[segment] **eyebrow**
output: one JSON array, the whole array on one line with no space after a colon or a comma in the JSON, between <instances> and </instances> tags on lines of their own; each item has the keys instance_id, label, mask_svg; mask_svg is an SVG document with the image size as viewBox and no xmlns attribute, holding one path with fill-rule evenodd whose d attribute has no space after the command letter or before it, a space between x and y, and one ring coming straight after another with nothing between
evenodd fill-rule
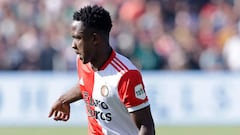
<instances>
[{"instance_id":1,"label":"eyebrow","mask_svg":"<svg viewBox=\"0 0 240 135\"><path fill-rule=\"evenodd\" d=\"M83 31L80 31L75 34L72 34L72 38L78 38L82 37L83 33Z\"/></svg>"}]
</instances>

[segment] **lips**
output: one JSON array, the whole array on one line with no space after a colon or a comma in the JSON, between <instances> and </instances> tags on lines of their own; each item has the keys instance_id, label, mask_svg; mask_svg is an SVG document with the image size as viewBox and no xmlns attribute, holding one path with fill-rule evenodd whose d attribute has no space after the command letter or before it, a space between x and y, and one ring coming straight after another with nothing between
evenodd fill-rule
<instances>
[{"instance_id":1,"label":"lips","mask_svg":"<svg viewBox=\"0 0 240 135\"><path fill-rule=\"evenodd\" d=\"M75 52L78 56L80 60L84 60L83 59L82 55L78 52Z\"/></svg>"},{"instance_id":2,"label":"lips","mask_svg":"<svg viewBox=\"0 0 240 135\"><path fill-rule=\"evenodd\" d=\"M81 54L77 51L75 51L76 54Z\"/></svg>"}]
</instances>

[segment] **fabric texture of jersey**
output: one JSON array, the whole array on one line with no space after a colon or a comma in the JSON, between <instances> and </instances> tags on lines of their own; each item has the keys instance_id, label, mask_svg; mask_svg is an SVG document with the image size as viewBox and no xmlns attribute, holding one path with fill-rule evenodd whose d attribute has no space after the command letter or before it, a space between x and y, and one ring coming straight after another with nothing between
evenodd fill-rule
<instances>
[{"instance_id":1,"label":"fabric texture of jersey","mask_svg":"<svg viewBox=\"0 0 240 135\"><path fill-rule=\"evenodd\" d=\"M114 51L112 51L111 55L99 71L93 71L90 63L84 65L81 60L77 56L77 66L79 79L80 89L83 95L83 98L86 104L86 108L88 116L88 130L90 135L137 135L139 130L134 123L129 114L130 113L141 109L149 106L148 99L144 90L144 86L140 72L137 69L127 58L119 54Z\"/></svg>"}]
</instances>

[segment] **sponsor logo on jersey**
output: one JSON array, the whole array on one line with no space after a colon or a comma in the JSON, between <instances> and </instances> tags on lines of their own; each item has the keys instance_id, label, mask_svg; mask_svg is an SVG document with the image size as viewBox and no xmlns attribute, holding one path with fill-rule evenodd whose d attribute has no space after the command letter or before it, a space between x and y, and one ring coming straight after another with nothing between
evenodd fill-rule
<instances>
[{"instance_id":1,"label":"sponsor logo on jersey","mask_svg":"<svg viewBox=\"0 0 240 135\"><path fill-rule=\"evenodd\" d=\"M139 85L135 86L134 91L135 89L135 97L139 99L144 100L146 97L145 90L144 92L143 85L141 84L137 84Z\"/></svg>"},{"instance_id":2,"label":"sponsor logo on jersey","mask_svg":"<svg viewBox=\"0 0 240 135\"><path fill-rule=\"evenodd\" d=\"M105 97L107 97L109 93L109 91L106 85L104 85L102 86L100 91L102 96Z\"/></svg>"},{"instance_id":3,"label":"sponsor logo on jersey","mask_svg":"<svg viewBox=\"0 0 240 135\"><path fill-rule=\"evenodd\" d=\"M111 114L109 110L109 106L104 102L99 100L93 99L93 98L89 96L88 92L84 91L83 94L84 101L85 101L88 114L88 116L92 117L96 119L106 121L104 122L109 122L113 119L112 118ZM99 109L95 109L96 106Z\"/></svg>"}]
</instances>

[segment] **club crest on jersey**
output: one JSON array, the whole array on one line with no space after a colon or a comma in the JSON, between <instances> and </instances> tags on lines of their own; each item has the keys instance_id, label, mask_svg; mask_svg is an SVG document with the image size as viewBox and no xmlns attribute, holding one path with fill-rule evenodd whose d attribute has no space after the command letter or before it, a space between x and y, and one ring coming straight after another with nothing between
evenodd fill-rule
<instances>
[{"instance_id":1,"label":"club crest on jersey","mask_svg":"<svg viewBox=\"0 0 240 135\"><path fill-rule=\"evenodd\" d=\"M135 86L134 91L135 89L135 97L139 99L144 100L146 97L145 90L144 92L143 85L141 84L137 84L139 85Z\"/></svg>"},{"instance_id":2,"label":"club crest on jersey","mask_svg":"<svg viewBox=\"0 0 240 135\"><path fill-rule=\"evenodd\" d=\"M101 91L100 91L102 96L105 97L107 97L109 93L109 91L106 85L104 85L101 87Z\"/></svg>"}]
</instances>

